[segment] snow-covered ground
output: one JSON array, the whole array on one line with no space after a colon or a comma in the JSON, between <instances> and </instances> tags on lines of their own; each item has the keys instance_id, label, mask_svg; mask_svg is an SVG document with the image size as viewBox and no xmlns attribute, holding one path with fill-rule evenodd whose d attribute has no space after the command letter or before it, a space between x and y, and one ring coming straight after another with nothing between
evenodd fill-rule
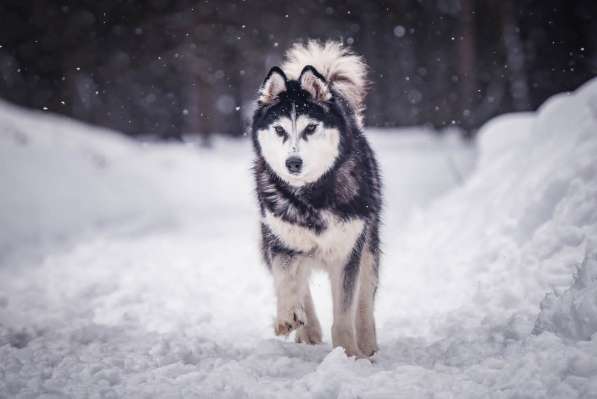
<instances>
[{"instance_id":1,"label":"snow-covered ground","mask_svg":"<svg viewBox=\"0 0 597 399\"><path fill-rule=\"evenodd\" d=\"M219 139L211 151L180 144L139 144L121 136L47 114L31 113L0 103L0 398L120 397L329 398L597 398L597 79L572 94L553 97L535 114L505 115L486 124L475 146L465 145L453 134L439 139L427 131L368 132L383 169L386 196L383 265L377 310L380 351L372 361L352 359L330 345L331 303L325 276L315 275L313 287L326 341L322 346L308 346L273 337L274 300L270 278L257 252L257 212L250 171L251 149L248 142Z\"/></svg>"}]
</instances>

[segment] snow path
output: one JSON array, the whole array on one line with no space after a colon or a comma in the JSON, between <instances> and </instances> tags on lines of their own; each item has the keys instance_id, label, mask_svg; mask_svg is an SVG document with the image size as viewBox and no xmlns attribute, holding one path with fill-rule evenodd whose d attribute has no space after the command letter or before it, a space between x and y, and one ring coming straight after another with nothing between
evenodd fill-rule
<instances>
[{"instance_id":1,"label":"snow path","mask_svg":"<svg viewBox=\"0 0 597 399\"><path fill-rule=\"evenodd\" d=\"M324 329L325 344L313 347L273 337L274 300L270 278L257 252L257 214L249 168L251 156L249 143L219 140L211 151L175 144L139 145L115 134L97 134L97 129L51 116L34 114L0 103L0 348L0 397L169 397L426 398L597 397L597 87L597 80L572 95L551 99L538 114L506 115L487 124L475 150L450 135L441 139L420 131L392 135L369 132L384 174L386 200L382 281L377 309L380 349L373 362L350 359L330 345L331 304L326 279L320 274L313 281L316 304Z\"/></svg>"}]
</instances>

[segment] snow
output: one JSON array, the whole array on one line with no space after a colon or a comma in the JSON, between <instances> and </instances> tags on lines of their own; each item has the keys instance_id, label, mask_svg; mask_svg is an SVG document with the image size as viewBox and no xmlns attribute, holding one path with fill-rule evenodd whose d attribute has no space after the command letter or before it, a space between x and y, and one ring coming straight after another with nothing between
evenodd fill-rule
<instances>
[{"instance_id":1,"label":"snow","mask_svg":"<svg viewBox=\"0 0 597 399\"><path fill-rule=\"evenodd\" d=\"M251 151L248 141L216 140L211 151L184 144L137 143L114 133L43 113L24 111L2 102L0 111L0 397L129 397L466 398L584 398L597 397L597 83L595 79L573 93L554 97L536 113L505 115L487 123L474 146L463 142L453 133L440 138L422 129L368 132L383 169L386 199L383 230L384 254L376 314L381 351L371 360L347 358L342 350L330 346L331 300L324 275L313 278L315 302L323 325L325 343L314 347L273 336L274 300L271 279L260 261L257 246L257 212L250 171Z\"/></svg>"}]
</instances>

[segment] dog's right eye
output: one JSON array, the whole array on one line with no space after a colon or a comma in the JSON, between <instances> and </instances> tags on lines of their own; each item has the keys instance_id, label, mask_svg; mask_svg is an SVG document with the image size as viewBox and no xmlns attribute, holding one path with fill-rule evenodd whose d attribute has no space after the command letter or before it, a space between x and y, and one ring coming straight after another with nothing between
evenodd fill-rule
<instances>
[{"instance_id":1,"label":"dog's right eye","mask_svg":"<svg viewBox=\"0 0 597 399\"><path fill-rule=\"evenodd\" d=\"M280 126L275 126L274 128L277 135L281 137L284 137L285 135L285 130Z\"/></svg>"}]
</instances>

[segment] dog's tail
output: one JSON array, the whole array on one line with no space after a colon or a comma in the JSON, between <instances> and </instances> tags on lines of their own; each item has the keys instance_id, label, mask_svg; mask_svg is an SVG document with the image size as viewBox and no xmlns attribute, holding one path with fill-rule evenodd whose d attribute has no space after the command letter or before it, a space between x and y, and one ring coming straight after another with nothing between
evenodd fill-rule
<instances>
[{"instance_id":1,"label":"dog's tail","mask_svg":"<svg viewBox=\"0 0 597 399\"><path fill-rule=\"evenodd\" d=\"M304 67L311 64L326 80L329 85L345 99L354 111L358 123L362 126L365 97L368 85L367 77L367 66L362 57L356 55L348 48L336 41L328 41L323 43L311 39L306 43L296 43L287 51L284 62L281 67L289 79L298 79Z\"/></svg>"}]
</instances>

